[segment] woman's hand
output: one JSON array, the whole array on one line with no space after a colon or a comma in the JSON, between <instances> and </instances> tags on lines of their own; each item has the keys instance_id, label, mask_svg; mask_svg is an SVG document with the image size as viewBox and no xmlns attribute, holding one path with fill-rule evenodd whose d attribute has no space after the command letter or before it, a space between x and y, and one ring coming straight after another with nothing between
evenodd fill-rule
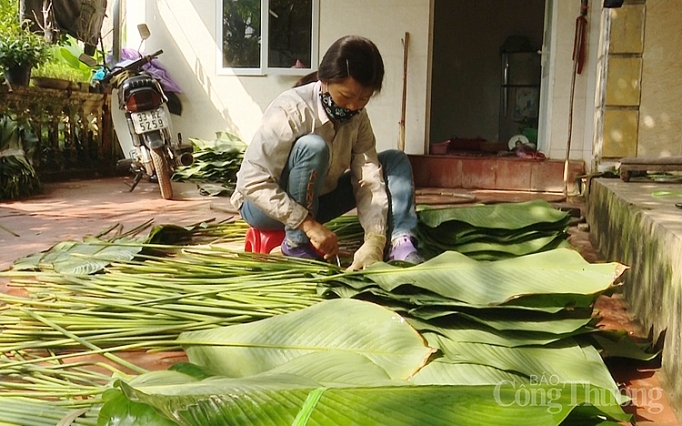
<instances>
[{"instance_id":1,"label":"woman's hand","mask_svg":"<svg viewBox=\"0 0 682 426\"><path fill-rule=\"evenodd\" d=\"M354 256L353 262L348 269L350 271L360 270L372 265L383 260L383 254L386 243L386 236L373 233L370 233L365 235L364 243L356 252Z\"/></svg>"},{"instance_id":2,"label":"woman's hand","mask_svg":"<svg viewBox=\"0 0 682 426\"><path fill-rule=\"evenodd\" d=\"M310 216L308 216L301 225L300 229L304 231L308 237L312 246L320 252L324 254L325 260L338 255L339 250L338 241L336 234L315 220Z\"/></svg>"}]
</instances>

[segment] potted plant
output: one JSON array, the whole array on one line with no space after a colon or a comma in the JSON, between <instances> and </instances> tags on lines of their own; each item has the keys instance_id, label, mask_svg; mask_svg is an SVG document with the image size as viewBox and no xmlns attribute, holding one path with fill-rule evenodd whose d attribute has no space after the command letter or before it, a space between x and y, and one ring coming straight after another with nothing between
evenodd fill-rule
<instances>
[{"instance_id":1,"label":"potted plant","mask_svg":"<svg viewBox=\"0 0 682 426\"><path fill-rule=\"evenodd\" d=\"M92 74L90 67L82 63L78 58L79 54L83 53L83 50L71 36L67 36L66 40L57 45L51 47L51 58L47 61L33 69L31 75L31 80L35 86L40 87L58 89L69 89L88 91Z\"/></svg>"},{"instance_id":2,"label":"potted plant","mask_svg":"<svg viewBox=\"0 0 682 426\"><path fill-rule=\"evenodd\" d=\"M16 29L9 29L8 31L0 33L0 66L4 71L5 79L12 85L18 85L27 86L29 82L32 68L44 62L49 58L50 54L49 46L42 37L32 33L27 29L19 27Z\"/></svg>"}]
</instances>

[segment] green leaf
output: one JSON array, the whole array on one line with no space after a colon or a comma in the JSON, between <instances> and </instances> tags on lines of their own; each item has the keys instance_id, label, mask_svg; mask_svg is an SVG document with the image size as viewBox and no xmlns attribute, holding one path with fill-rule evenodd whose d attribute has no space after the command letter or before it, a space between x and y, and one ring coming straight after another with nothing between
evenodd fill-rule
<instances>
[{"instance_id":1,"label":"green leaf","mask_svg":"<svg viewBox=\"0 0 682 426\"><path fill-rule=\"evenodd\" d=\"M137 426L141 425L150 426L177 426L177 423L167 419L157 413L150 405L143 403L131 401L122 391L116 390L112 390L98 416L98 426Z\"/></svg>"},{"instance_id":2,"label":"green leaf","mask_svg":"<svg viewBox=\"0 0 682 426\"><path fill-rule=\"evenodd\" d=\"M485 365L465 363L453 363L443 359L436 359L420 370L409 382L419 385L494 385L499 383L516 384L529 384L530 380L526 376Z\"/></svg>"},{"instance_id":3,"label":"green leaf","mask_svg":"<svg viewBox=\"0 0 682 426\"><path fill-rule=\"evenodd\" d=\"M382 263L378 263L365 270L364 276L370 279L383 289L390 292L401 286L408 285L429 291L451 299L474 305L499 305L515 301L520 304L522 297L532 295L537 298L550 297L554 301L551 306L584 305L585 301L575 297L575 295L587 296L588 302L609 289L619 274L622 265L615 263L591 264L585 261L577 251L570 249L557 249L552 251L495 262L478 262L456 252L447 252L422 264L407 269Z\"/></svg>"},{"instance_id":4,"label":"green leaf","mask_svg":"<svg viewBox=\"0 0 682 426\"><path fill-rule=\"evenodd\" d=\"M537 224L562 222L567 219L568 214L552 207L546 200L534 200L520 203L502 203L490 205L483 205L463 208L457 207L424 210L419 212L419 218L420 222L432 228L436 227L445 222L452 221L462 222L478 228L493 228L509 230L526 228Z\"/></svg>"},{"instance_id":5,"label":"green leaf","mask_svg":"<svg viewBox=\"0 0 682 426\"><path fill-rule=\"evenodd\" d=\"M576 332L580 329L596 321L591 315L591 311L585 311L582 317L564 317L560 315L531 315L532 312L525 312L523 318L519 318L520 312L515 313L517 318L510 318L510 312L499 314L488 312L478 312L474 315L440 307L424 307L411 310L409 314L423 320L430 320L442 318L446 316L454 316L453 321L457 321L458 317L473 321L499 331L517 331L563 335Z\"/></svg>"},{"instance_id":6,"label":"green leaf","mask_svg":"<svg viewBox=\"0 0 682 426\"><path fill-rule=\"evenodd\" d=\"M302 310L251 323L202 331L182 333L177 341L184 346L190 362L206 368L215 373L230 377L243 377L258 374L275 368L295 358L312 352L329 351L343 351L363 355L382 368L394 379L407 379L422 367L434 350L426 345L421 337L404 319L394 312L375 304L349 299L340 299L322 302Z\"/></svg>"},{"instance_id":7,"label":"green leaf","mask_svg":"<svg viewBox=\"0 0 682 426\"><path fill-rule=\"evenodd\" d=\"M198 382L148 387L131 385L121 382L116 383L132 401L144 403L154 407L166 416L182 425L237 425L241 426L264 425L291 425L302 414L310 418L306 424L324 426L358 425L397 426L466 424L471 425L539 425L558 425L579 405L589 402L595 407L584 415L596 412L607 418L620 421L630 419L613 398L603 397L604 392L598 388L580 384L537 385L528 387L508 382L485 386L415 386L327 388L309 380L290 375L235 379L213 378Z\"/></svg>"},{"instance_id":8,"label":"green leaf","mask_svg":"<svg viewBox=\"0 0 682 426\"><path fill-rule=\"evenodd\" d=\"M419 221L417 231L420 250L426 258L432 258L446 251L458 251L478 260L497 260L554 249L566 244L566 229L570 219L567 214L556 209L543 199L522 203L504 203L498 204L421 210L418 215Z\"/></svg>"},{"instance_id":9,"label":"green leaf","mask_svg":"<svg viewBox=\"0 0 682 426\"><path fill-rule=\"evenodd\" d=\"M190 376L199 380L207 378L214 375L207 371L203 368L194 364L187 362L181 362L175 364L169 368L170 371L179 372Z\"/></svg>"},{"instance_id":10,"label":"green leaf","mask_svg":"<svg viewBox=\"0 0 682 426\"><path fill-rule=\"evenodd\" d=\"M142 246L118 245L114 242L109 243L95 238L86 238L84 242L62 242L55 245L46 252L31 255L16 261L12 268L16 270L50 270L67 275L88 275L99 271L112 262L119 261L131 261L141 250ZM124 243L131 240L120 240L119 243Z\"/></svg>"},{"instance_id":11,"label":"green leaf","mask_svg":"<svg viewBox=\"0 0 682 426\"><path fill-rule=\"evenodd\" d=\"M476 343L459 342L444 336L436 336L446 361L454 363L471 363L491 366L503 370L517 373L533 378L539 381L543 378L551 383L586 383L604 389L612 394L621 404L628 401L627 397L621 395L617 386L595 348L588 345L579 345L570 338L552 345L536 347L507 347Z\"/></svg>"},{"instance_id":12,"label":"green leaf","mask_svg":"<svg viewBox=\"0 0 682 426\"><path fill-rule=\"evenodd\" d=\"M355 280L337 280L348 284L340 285L329 282L324 283L318 290L319 295L329 297L354 298L362 300L368 300L395 309L400 309L411 312L411 305L428 307L432 307L434 311L442 310L447 313L456 310L460 312L479 311L483 310L503 314L539 313L554 314L565 310L565 306L531 306L506 304L502 305L475 305L446 298L429 292L425 290L416 294L412 293L404 294L395 293L376 287L368 287L363 290L357 290L352 286L364 286L368 284ZM419 317L419 311L415 311L415 316ZM543 301L549 299L544 294ZM435 315L428 312L429 316ZM523 300L528 299L524 296Z\"/></svg>"},{"instance_id":13,"label":"green leaf","mask_svg":"<svg viewBox=\"0 0 682 426\"><path fill-rule=\"evenodd\" d=\"M511 332L505 332L499 331L469 322L454 323L447 326L436 326L433 324L418 322L410 319L410 323L420 330L429 343L434 346L434 341L429 338L429 335L434 334L441 335L458 342L479 343L510 347L514 347L534 345L545 345L573 336L573 333L559 334L517 331Z\"/></svg>"},{"instance_id":14,"label":"green leaf","mask_svg":"<svg viewBox=\"0 0 682 426\"><path fill-rule=\"evenodd\" d=\"M147 239L147 243L152 244L165 244L169 245L173 244L188 243L191 241L192 230L191 227L185 227L174 225L170 225L160 225L152 228Z\"/></svg>"},{"instance_id":15,"label":"green leaf","mask_svg":"<svg viewBox=\"0 0 682 426\"><path fill-rule=\"evenodd\" d=\"M601 330L598 332L584 337L585 340L601 350L602 357L616 357L632 359L643 361L650 361L654 359L659 355L660 351L651 350L650 343L640 344L636 343L630 335L625 331L611 331Z\"/></svg>"},{"instance_id":16,"label":"green leaf","mask_svg":"<svg viewBox=\"0 0 682 426\"><path fill-rule=\"evenodd\" d=\"M323 352L313 352L296 358L280 366L265 372L260 375L272 375L289 374L304 377L318 382L324 386L332 386L336 387L343 386L391 386L407 384L407 382L391 379L386 371L365 356L357 353L342 351L327 351Z\"/></svg>"},{"instance_id":17,"label":"green leaf","mask_svg":"<svg viewBox=\"0 0 682 426\"><path fill-rule=\"evenodd\" d=\"M452 248L461 253L468 254L472 254L480 252L494 252L505 253L517 256L522 256L538 252L558 241L564 241L566 237L562 234L556 234L547 236L537 237L523 241L518 241L506 243L494 242L477 241L464 244L457 244Z\"/></svg>"}]
</instances>

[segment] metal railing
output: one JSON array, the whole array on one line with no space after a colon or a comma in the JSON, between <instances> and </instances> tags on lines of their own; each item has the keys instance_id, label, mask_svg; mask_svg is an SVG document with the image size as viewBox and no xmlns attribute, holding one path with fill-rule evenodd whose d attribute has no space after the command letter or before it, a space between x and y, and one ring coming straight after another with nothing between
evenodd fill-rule
<instances>
[{"instance_id":1,"label":"metal railing","mask_svg":"<svg viewBox=\"0 0 682 426\"><path fill-rule=\"evenodd\" d=\"M10 90L4 84L0 89L0 112L12 114L28 122L39 141L32 158L35 169L42 178L52 178L57 179L75 176L84 177L90 174L94 177L112 173L119 154L113 139L109 109L110 105L109 95L71 89L62 90L33 87L14 87Z\"/></svg>"}]
</instances>

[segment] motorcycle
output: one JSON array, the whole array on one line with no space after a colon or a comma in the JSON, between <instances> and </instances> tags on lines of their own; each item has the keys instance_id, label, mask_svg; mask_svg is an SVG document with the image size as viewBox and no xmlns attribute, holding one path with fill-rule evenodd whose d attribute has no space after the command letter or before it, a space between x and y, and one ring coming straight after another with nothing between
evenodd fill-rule
<instances>
[{"instance_id":1,"label":"motorcycle","mask_svg":"<svg viewBox=\"0 0 682 426\"><path fill-rule=\"evenodd\" d=\"M161 194L164 199L171 199L173 195L171 177L177 165L191 165L193 161L191 145L183 145L180 133L176 142L172 140L170 115L168 107L168 98L158 80L141 68L163 53L162 49L148 55L140 55L139 59L124 62L104 72L104 76L99 79L99 83L112 92L113 103L112 120L125 158L118 162L117 169L129 169L135 176L129 192L133 191L144 175L158 182ZM140 32L144 41L149 35L149 30ZM123 117L115 113L116 108L123 113Z\"/></svg>"}]
</instances>

